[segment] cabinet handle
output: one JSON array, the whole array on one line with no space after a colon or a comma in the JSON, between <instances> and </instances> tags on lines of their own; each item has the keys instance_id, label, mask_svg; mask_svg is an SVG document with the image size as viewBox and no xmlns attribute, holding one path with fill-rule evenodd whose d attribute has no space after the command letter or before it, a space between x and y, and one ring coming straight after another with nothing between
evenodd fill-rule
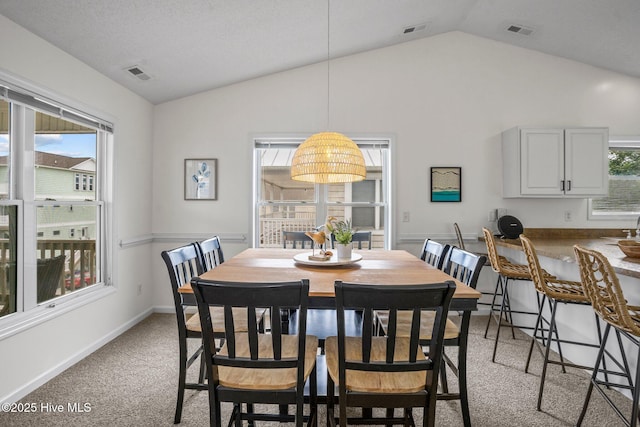
<instances>
[{"instance_id":1,"label":"cabinet handle","mask_svg":"<svg viewBox=\"0 0 640 427\"><path fill-rule=\"evenodd\" d=\"M564 193L565 189L565 182L563 179L561 182L561 191L563 191Z\"/></svg>"},{"instance_id":2,"label":"cabinet handle","mask_svg":"<svg viewBox=\"0 0 640 427\"><path fill-rule=\"evenodd\" d=\"M568 180L567 183L568 186L567 191L571 191L571 180Z\"/></svg>"}]
</instances>

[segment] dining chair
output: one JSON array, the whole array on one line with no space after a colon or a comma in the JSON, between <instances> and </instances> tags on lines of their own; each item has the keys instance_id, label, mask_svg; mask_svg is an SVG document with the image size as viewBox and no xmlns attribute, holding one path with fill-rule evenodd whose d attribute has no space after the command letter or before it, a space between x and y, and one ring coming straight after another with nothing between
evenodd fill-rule
<instances>
[{"instance_id":1,"label":"dining chair","mask_svg":"<svg viewBox=\"0 0 640 427\"><path fill-rule=\"evenodd\" d=\"M441 366L446 318L456 284L451 281L436 284L408 285L375 285L335 281L338 335L326 338L327 387L327 425L336 425L335 408L335 388L338 387L339 423L343 427L348 423L367 424L413 424L412 407L423 407L424 425L433 426L435 421L438 374ZM362 336L347 336L344 312L349 309L363 309L363 321ZM421 319L426 311L432 311L434 318L428 356L424 353L420 343ZM373 313L378 310L389 311L388 333L384 336L376 336ZM399 312L411 312L409 335L398 334L396 328ZM347 407L359 407L363 409L361 418L347 417ZM371 408L387 408L385 417L376 416ZM395 417L394 408L403 408L401 417Z\"/></svg>"},{"instance_id":2,"label":"dining chair","mask_svg":"<svg viewBox=\"0 0 640 427\"><path fill-rule=\"evenodd\" d=\"M431 239L426 239L422 247L420 259L437 268L442 270L442 269L450 247L450 245L441 243Z\"/></svg>"},{"instance_id":3,"label":"dining chair","mask_svg":"<svg viewBox=\"0 0 640 427\"><path fill-rule=\"evenodd\" d=\"M204 361L200 359L200 370L198 381L194 383L186 382L187 371L194 362L199 359L203 352L201 341L202 336L199 318L197 314L187 313L188 306L195 307L196 303L193 295L177 292L180 287L190 282L192 278L197 276L200 265L200 259L195 245L191 244L165 251L161 253L168 271L174 302L178 329L179 343L179 371L177 403L174 418L174 424L180 423L184 398L185 389L206 390L207 386L204 381ZM189 355L188 350L188 339L197 340L199 344L196 350Z\"/></svg>"},{"instance_id":4,"label":"dining chair","mask_svg":"<svg viewBox=\"0 0 640 427\"><path fill-rule=\"evenodd\" d=\"M492 268L498 275L495 288L491 302L489 315L485 329L484 338L487 338L488 333L491 322L495 322L497 326L492 355L492 362L495 362L495 358L501 330L504 327L510 327L512 338L515 339L515 328L535 330L535 327L522 324L516 325L513 321L513 314L528 315L538 317L541 303L539 295L536 292L538 308L538 311L533 311L513 310L509 298L509 283L516 283L531 282L532 280L528 265L514 263L498 254L494 236L490 230L483 228L483 232L488 254ZM546 276L550 276L548 272L542 269L542 274ZM500 303L496 302L500 296ZM498 313L497 320L495 313Z\"/></svg>"},{"instance_id":5,"label":"dining chair","mask_svg":"<svg viewBox=\"0 0 640 427\"><path fill-rule=\"evenodd\" d=\"M597 316L606 324L601 343L581 413L577 422L577 426L581 425L585 417L594 387L627 426L637 426L639 420L640 376L640 306L629 305L626 300L616 273L606 257L600 252L575 245L574 250L579 267L583 286L585 291ZM626 418L622 411L604 390L610 388L616 388L632 392L632 406L630 418ZM607 349L607 342L612 328L616 335L621 360L616 359ZM636 347L636 363L635 378L632 377L627 359L627 352L630 345ZM609 376L624 377L626 384L610 381L606 378L598 377L600 371L607 372ZM606 356L618 367L618 371L607 370L604 364ZM626 338L629 345L623 345L622 337Z\"/></svg>"},{"instance_id":6,"label":"dining chair","mask_svg":"<svg viewBox=\"0 0 640 427\"><path fill-rule=\"evenodd\" d=\"M60 287L64 270L65 259L66 259L64 254L50 258L42 259L37 259L37 302L40 303L54 298L59 287Z\"/></svg>"},{"instance_id":7,"label":"dining chair","mask_svg":"<svg viewBox=\"0 0 640 427\"><path fill-rule=\"evenodd\" d=\"M464 427L471 427L467 385L467 353L468 333L471 311L463 311L461 316L453 316L450 312L446 322L444 337L444 347L457 347L458 360L455 364L443 351L443 364L440 371L442 391L437 394L437 400L460 400ZM474 289L476 288L479 275L485 261L486 257L469 252L456 247L452 247L444 271L451 276ZM425 312L421 320L420 343L424 348L428 348L432 339L432 332L434 317L431 312ZM397 334L403 336L409 336L409 328L411 324L411 312L403 312L398 314L397 325ZM383 333L387 334L389 320L388 311L376 310L377 321ZM449 393L446 367L447 365L458 379L458 393Z\"/></svg>"},{"instance_id":8,"label":"dining chair","mask_svg":"<svg viewBox=\"0 0 640 427\"><path fill-rule=\"evenodd\" d=\"M210 426L221 426L221 402L232 402L234 407L229 424L242 425L242 420L248 420L251 426L255 420L289 422L295 422L296 426L302 426L305 417L310 425L317 425L317 389L316 358L318 343L316 337L306 335L306 316L309 286L308 281L268 283L217 282L196 278L191 282L197 301L203 335L209 398ZM301 314L296 335L284 333L280 326L280 314L283 307L294 308ZM252 406L257 403L276 405L296 405L295 416L283 411L276 413L255 413ZM273 316L271 332L266 335L257 328L256 309L269 308ZM212 322L210 306L224 310L227 321L218 329ZM236 329L236 316L233 310L240 308L249 319L247 332ZM304 398L304 386L308 380L310 391L310 410L307 416L303 416ZM217 330L225 334L224 345L219 349L215 346L214 335ZM242 403L247 404L247 412L242 411Z\"/></svg>"},{"instance_id":9,"label":"dining chair","mask_svg":"<svg viewBox=\"0 0 640 427\"><path fill-rule=\"evenodd\" d=\"M199 242L196 242L196 247L201 260L200 263L203 268L203 272L208 271L221 264L224 262L224 255L221 246L220 239L217 235ZM198 273L202 275L202 272Z\"/></svg>"},{"instance_id":10,"label":"dining chair","mask_svg":"<svg viewBox=\"0 0 640 427\"><path fill-rule=\"evenodd\" d=\"M297 249L299 244L300 249L305 249L308 243L310 248L314 247L313 246L313 242L310 237L305 234L305 232L299 231L286 231L282 230L282 238L283 248L286 249L288 248ZM290 243L290 246L287 244Z\"/></svg>"},{"instance_id":11,"label":"dining chair","mask_svg":"<svg viewBox=\"0 0 640 427\"><path fill-rule=\"evenodd\" d=\"M352 242L357 244L357 249L363 249L363 241L368 243L367 249L372 250L372 231L358 231L353 233L352 238ZM330 236L331 242L331 246L334 250L336 248L335 243L335 239L332 233Z\"/></svg>"},{"instance_id":12,"label":"dining chair","mask_svg":"<svg viewBox=\"0 0 640 427\"><path fill-rule=\"evenodd\" d=\"M562 351L562 344L578 345L586 347L599 348L602 341L602 336L599 322L596 314L596 324L598 339L598 344L574 340L569 341L560 339L556 320L558 303L564 304L590 306L591 302L585 292L581 282L564 280L544 274L535 247L530 239L523 235L519 235L535 288L541 298L541 303L526 362L525 373L528 371L534 345L538 348L543 356L543 362L538 395L537 410L541 411L541 406L548 364L560 365L564 374L567 367L590 370L592 367L574 364L564 359ZM551 347L555 342L559 356L559 361L549 358ZM549 301L549 319L544 314L545 306Z\"/></svg>"}]
</instances>

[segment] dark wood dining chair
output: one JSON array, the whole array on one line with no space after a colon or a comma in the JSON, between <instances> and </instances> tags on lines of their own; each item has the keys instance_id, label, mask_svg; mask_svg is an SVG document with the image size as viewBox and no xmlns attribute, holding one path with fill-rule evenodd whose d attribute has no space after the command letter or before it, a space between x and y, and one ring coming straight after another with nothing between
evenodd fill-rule
<instances>
[{"instance_id":1,"label":"dark wood dining chair","mask_svg":"<svg viewBox=\"0 0 640 427\"><path fill-rule=\"evenodd\" d=\"M583 370L589 370L593 367L574 364L564 359L562 351L562 344L579 345L585 347L599 348L602 341L602 334L599 321L596 314L596 323L598 343L591 343L587 341L574 339L569 341L560 339L556 319L559 302L563 305L577 305L590 306L591 302L585 292L581 282L564 280L544 274L534 244L524 235L520 235L520 238L535 288L542 298L539 312L532 338L525 367L525 373L528 372L534 346L538 344L538 348L543 354L543 363L540 381L537 404L537 411L541 410L542 400L548 364L560 365L564 374L567 366ZM556 344L559 360L549 359L551 345ZM545 305L549 303L549 316L544 315ZM538 341L541 341L542 347Z\"/></svg>"},{"instance_id":2,"label":"dark wood dining chair","mask_svg":"<svg viewBox=\"0 0 640 427\"><path fill-rule=\"evenodd\" d=\"M190 282L192 278L197 276L198 270L202 269L199 256L195 245L189 244L178 248L162 252L161 255L167 267L173 296L178 329L179 347L179 371L177 403L174 418L174 424L180 423L184 398L185 389L203 390L207 389L204 379L204 363L201 359L198 381L194 383L186 381L187 371L192 364L199 359L203 352L200 321L198 315L187 313L187 308L196 306L195 298L191 295L177 292L180 287ZM196 340L200 344L194 352L188 353L188 339Z\"/></svg>"},{"instance_id":3,"label":"dark wood dining chair","mask_svg":"<svg viewBox=\"0 0 640 427\"><path fill-rule=\"evenodd\" d=\"M200 262L203 271L199 272L200 275L205 271L209 271L224 262L224 256L219 237L217 235L199 242L196 242L196 247L201 260Z\"/></svg>"},{"instance_id":4,"label":"dark wood dining chair","mask_svg":"<svg viewBox=\"0 0 640 427\"><path fill-rule=\"evenodd\" d=\"M317 425L317 388L316 357L318 344L316 336L306 336L306 316L309 286L309 281L269 283L213 282L197 278L191 281L197 301L203 335L209 398L210 426L221 426L221 402L232 402L234 407L229 424L242 425L242 420L249 420L251 426L255 420L290 422L295 422L296 426L302 426L305 417L310 425ZM282 308L291 308L299 312L298 333L294 335L282 333L280 315ZM276 405L296 405L295 415L280 411L276 413L255 413L252 406L257 403ZM267 308L273 315L271 332L267 334L263 333L257 328L256 310ZM218 330L212 321L210 306L224 311L227 321ZM241 309L248 320L248 331L239 331L236 326L236 316L233 309ZM304 398L304 386L308 380L310 391L310 410L307 416L303 416ZM224 344L220 349L216 348L214 335L219 332L224 333L225 339ZM247 412L242 411L242 403L247 404Z\"/></svg>"},{"instance_id":5,"label":"dark wood dining chair","mask_svg":"<svg viewBox=\"0 0 640 427\"><path fill-rule=\"evenodd\" d=\"M420 259L437 268L442 269L450 247L450 245L441 243L431 239L426 239L422 247Z\"/></svg>"},{"instance_id":6,"label":"dark wood dining chair","mask_svg":"<svg viewBox=\"0 0 640 427\"><path fill-rule=\"evenodd\" d=\"M352 241L358 250L363 248L363 242L367 242L367 249L372 250L372 231L359 231L353 233L352 237ZM330 236L332 249L336 249L335 243L335 239L332 233Z\"/></svg>"},{"instance_id":7,"label":"dark wood dining chair","mask_svg":"<svg viewBox=\"0 0 640 427\"><path fill-rule=\"evenodd\" d=\"M344 283L337 281L335 287L338 322L338 335L326 338L327 387L327 425L336 425L335 408L335 387L338 386L339 424L345 427L348 423L367 424L413 424L412 408L419 407L423 408L424 425L433 426L435 421L438 375L441 366L446 318L455 287L454 281L435 284L393 286ZM363 311L362 336L346 336L345 310L359 309ZM428 355L424 353L420 341L421 319L426 311L433 311L433 325ZM389 311L388 333L384 336L377 336L373 313L378 310ZM396 329L399 313L410 311L409 336L397 333ZM356 418L347 416L347 407L363 407L362 417ZM371 408L387 408L385 418L376 417ZM402 416L395 417L394 408L403 408Z\"/></svg>"},{"instance_id":8,"label":"dark wood dining chair","mask_svg":"<svg viewBox=\"0 0 640 427\"><path fill-rule=\"evenodd\" d=\"M282 230L282 241L284 249L290 248L295 249L299 248L304 250L307 246L312 249L313 241L304 232L300 231L286 231Z\"/></svg>"},{"instance_id":9,"label":"dark wood dining chair","mask_svg":"<svg viewBox=\"0 0 640 427\"><path fill-rule=\"evenodd\" d=\"M444 347L459 347L457 352L458 358L457 363L453 362L444 351L443 356L443 365L440 372L442 391L438 393L437 400L460 400L463 423L465 427L471 426L467 384L467 353L468 333L471 311L463 311L461 316L455 316L451 314L447 317L444 335ZM452 247L443 270L454 278L475 289L479 275L486 258L456 247ZM424 348L429 348L431 342L434 317L432 313L426 312L421 319L420 342ZM410 312L404 312L398 314L397 325L397 335L409 336L409 329L411 322ZM389 321L388 312L377 310L376 314L379 325L383 333L387 334ZM449 392L446 367L448 366L458 379L458 393Z\"/></svg>"},{"instance_id":10,"label":"dark wood dining chair","mask_svg":"<svg viewBox=\"0 0 640 427\"><path fill-rule=\"evenodd\" d=\"M636 363L635 379L632 376L627 358L627 352L633 347L636 354L636 362L640 359L640 306L629 305L626 300L617 275L608 260L602 253L575 245L574 249L580 272L582 283L585 291L597 316L606 324L600 348L596 360L582 410L576 425L581 426L587 411L592 392L594 387L605 400L625 425L634 427L638 425L640 412L639 404L640 398L640 365ZM627 418L605 390L612 388L630 391L632 395L631 416ZM607 342L611 331L615 332L620 356L613 356L607 348ZM599 377L598 373L604 370L611 376L617 376L621 381L613 381L606 378ZM614 371L606 368L605 361L607 357L620 370ZM626 383L621 382L623 377ZM621 338L625 338L626 344Z\"/></svg>"}]
</instances>

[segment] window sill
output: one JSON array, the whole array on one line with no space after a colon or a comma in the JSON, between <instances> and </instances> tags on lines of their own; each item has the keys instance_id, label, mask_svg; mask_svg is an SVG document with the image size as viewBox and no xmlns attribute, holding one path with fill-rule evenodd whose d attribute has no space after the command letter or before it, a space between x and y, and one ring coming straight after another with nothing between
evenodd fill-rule
<instances>
[{"instance_id":1,"label":"window sill","mask_svg":"<svg viewBox=\"0 0 640 427\"><path fill-rule=\"evenodd\" d=\"M64 299L52 306L44 304L26 312L10 314L0 320L0 341L37 326L43 323L107 296L115 292L114 286L99 286L95 288L71 298Z\"/></svg>"}]
</instances>

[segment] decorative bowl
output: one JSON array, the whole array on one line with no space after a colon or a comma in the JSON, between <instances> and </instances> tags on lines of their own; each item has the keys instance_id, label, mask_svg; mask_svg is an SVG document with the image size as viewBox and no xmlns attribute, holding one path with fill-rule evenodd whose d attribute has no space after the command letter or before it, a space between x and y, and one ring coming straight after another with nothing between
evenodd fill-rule
<instances>
[{"instance_id":1,"label":"decorative bowl","mask_svg":"<svg viewBox=\"0 0 640 427\"><path fill-rule=\"evenodd\" d=\"M634 240L630 240L618 240L618 246L622 251L626 255L631 258L640 258L640 242Z\"/></svg>"}]
</instances>

